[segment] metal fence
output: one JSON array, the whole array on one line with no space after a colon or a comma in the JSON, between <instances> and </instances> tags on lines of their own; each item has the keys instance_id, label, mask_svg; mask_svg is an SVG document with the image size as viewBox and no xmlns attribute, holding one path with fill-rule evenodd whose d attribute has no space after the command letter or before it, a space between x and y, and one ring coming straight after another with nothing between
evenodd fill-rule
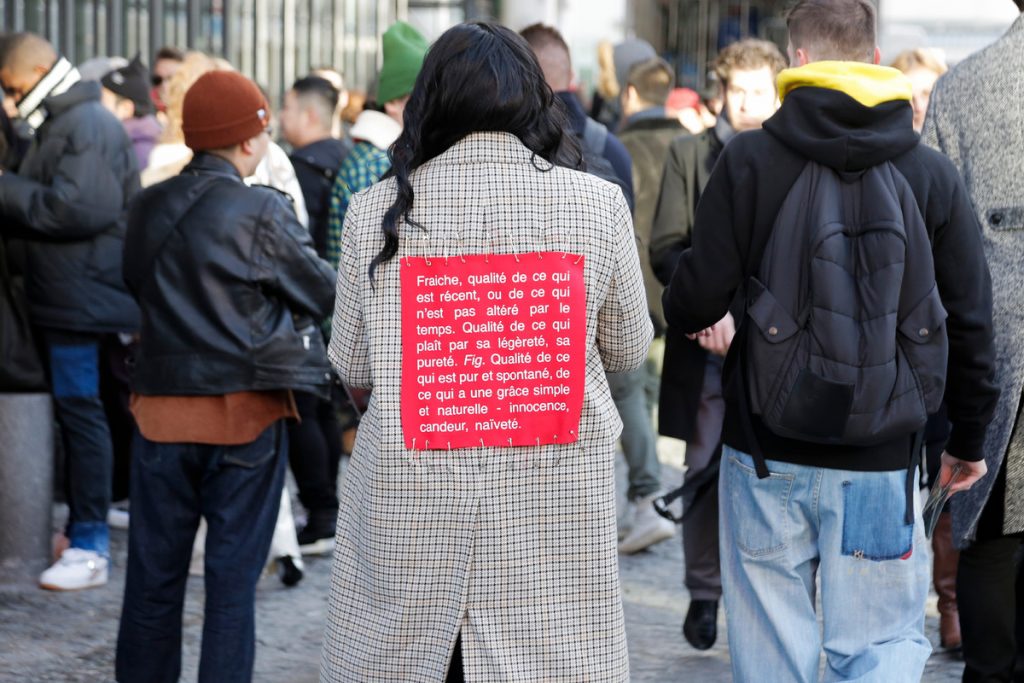
<instances>
[{"instance_id":1,"label":"metal fence","mask_svg":"<svg viewBox=\"0 0 1024 683\"><path fill-rule=\"evenodd\" d=\"M294 79L317 67L329 66L341 71L352 88L367 89L373 82L380 60L380 35L395 19L422 18L433 12L442 12L446 24L493 13L495 3L471 0L0 0L0 13L4 31L32 31L45 36L75 64L95 56L121 55L129 58L139 53L148 64L162 45L200 50L224 58L265 87L271 93L278 96Z\"/></svg>"}]
</instances>

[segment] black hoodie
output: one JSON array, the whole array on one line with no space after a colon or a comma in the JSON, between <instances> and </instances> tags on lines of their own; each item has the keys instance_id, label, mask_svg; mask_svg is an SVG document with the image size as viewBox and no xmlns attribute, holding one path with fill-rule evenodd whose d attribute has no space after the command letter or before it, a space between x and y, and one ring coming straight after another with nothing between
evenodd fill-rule
<instances>
[{"instance_id":1,"label":"black hoodie","mask_svg":"<svg viewBox=\"0 0 1024 683\"><path fill-rule=\"evenodd\" d=\"M891 70L857 64L854 78L833 78L830 68L846 63L825 63L818 65L819 85L812 76L785 92L786 78L780 76L784 104L762 129L737 135L724 149L698 204L691 248L683 253L662 302L669 323L690 334L711 326L724 316L737 292L757 269L780 206L809 159L840 171L858 171L888 160L905 176L913 190L932 241L938 287L948 314L947 326L950 347L946 397L952 429L947 451L962 460L981 460L985 432L1000 393L994 382L991 282L982 248L981 231L961 179L948 158L921 144L912 127L912 110L907 97L884 97L893 87ZM766 459L813 466L862 471L904 470L910 461L912 435L869 448L828 446L783 438L771 433L754 415L753 430ZM736 342L730 351L725 370L727 410L722 442L747 454L753 452L739 420L737 394L742 388L735 360L743 345Z\"/></svg>"}]
</instances>

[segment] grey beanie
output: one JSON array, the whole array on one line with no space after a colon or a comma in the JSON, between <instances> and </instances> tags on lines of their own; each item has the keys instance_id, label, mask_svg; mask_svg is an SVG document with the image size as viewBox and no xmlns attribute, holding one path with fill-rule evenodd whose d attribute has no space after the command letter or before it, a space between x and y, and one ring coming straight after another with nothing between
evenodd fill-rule
<instances>
[{"instance_id":1,"label":"grey beanie","mask_svg":"<svg viewBox=\"0 0 1024 683\"><path fill-rule=\"evenodd\" d=\"M107 57L102 56L89 59L82 63L77 67L82 81L99 81L105 75L112 71L123 68L129 64L128 59L118 56L113 56Z\"/></svg>"},{"instance_id":2,"label":"grey beanie","mask_svg":"<svg viewBox=\"0 0 1024 683\"><path fill-rule=\"evenodd\" d=\"M624 91L626 87L630 68L637 63L656 57L657 53L650 43L641 39L628 39L614 46L613 53L613 59L616 78L620 91Z\"/></svg>"}]
</instances>

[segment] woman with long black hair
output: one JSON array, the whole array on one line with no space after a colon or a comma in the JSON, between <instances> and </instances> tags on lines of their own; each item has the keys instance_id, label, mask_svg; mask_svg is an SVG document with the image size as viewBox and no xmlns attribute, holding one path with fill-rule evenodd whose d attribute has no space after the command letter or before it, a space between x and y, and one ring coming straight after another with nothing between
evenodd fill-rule
<instances>
[{"instance_id":1,"label":"woman with long black hair","mask_svg":"<svg viewBox=\"0 0 1024 683\"><path fill-rule=\"evenodd\" d=\"M430 48L404 113L404 131L392 148L391 176L354 198L345 220L330 357L344 381L373 389L342 489L322 670L323 681L434 681L458 679L485 681L625 681L629 674L616 556L614 456L620 425L604 373L630 370L643 364L652 333L629 212L619 188L581 172L581 153L529 47L516 33L492 23L472 22L452 27Z\"/></svg>"}]
</instances>

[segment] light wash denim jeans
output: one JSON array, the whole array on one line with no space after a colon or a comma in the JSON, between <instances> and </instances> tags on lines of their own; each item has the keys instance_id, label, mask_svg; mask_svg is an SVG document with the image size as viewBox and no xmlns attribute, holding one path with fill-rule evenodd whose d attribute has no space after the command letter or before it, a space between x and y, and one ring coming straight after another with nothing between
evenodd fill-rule
<instances>
[{"instance_id":1,"label":"light wash denim jeans","mask_svg":"<svg viewBox=\"0 0 1024 683\"><path fill-rule=\"evenodd\" d=\"M733 674L738 683L766 681L778 683L819 681L820 653L827 655L823 681L851 681L879 683L919 682L932 647L924 634L925 603L928 589L929 560L915 485L915 524L905 525L905 472L851 472L769 461L770 478L758 480L751 455L724 447L720 475L720 532L723 587ZM823 633L817 618L816 587L819 582Z\"/></svg>"}]
</instances>

